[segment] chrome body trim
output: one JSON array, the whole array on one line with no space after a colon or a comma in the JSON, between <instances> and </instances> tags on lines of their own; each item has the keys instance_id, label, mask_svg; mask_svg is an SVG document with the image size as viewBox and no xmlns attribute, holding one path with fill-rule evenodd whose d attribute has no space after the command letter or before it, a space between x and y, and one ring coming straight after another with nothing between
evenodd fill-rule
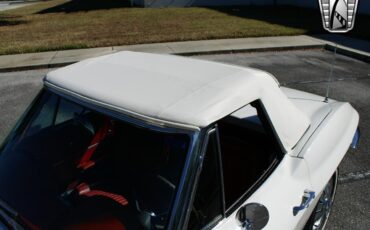
<instances>
[{"instance_id":1,"label":"chrome body trim","mask_svg":"<svg viewBox=\"0 0 370 230\"><path fill-rule=\"evenodd\" d=\"M359 127L357 128L351 143L351 148L353 149L357 149L358 147L361 135L360 129Z\"/></svg>"}]
</instances>

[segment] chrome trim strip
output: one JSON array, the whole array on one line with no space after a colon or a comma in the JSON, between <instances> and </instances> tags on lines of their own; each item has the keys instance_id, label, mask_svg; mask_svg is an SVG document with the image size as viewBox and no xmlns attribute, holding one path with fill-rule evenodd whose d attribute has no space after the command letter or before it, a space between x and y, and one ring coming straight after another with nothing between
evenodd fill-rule
<instances>
[{"instance_id":1,"label":"chrome trim strip","mask_svg":"<svg viewBox=\"0 0 370 230\"><path fill-rule=\"evenodd\" d=\"M326 120L332 112L332 111L331 107L328 113L327 113L319 123L316 128L315 128L307 139L305 143L304 143L299 151L296 156L298 158L302 158L302 156L301 155L303 150L312 137L320 127Z\"/></svg>"},{"instance_id":2,"label":"chrome trim strip","mask_svg":"<svg viewBox=\"0 0 370 230\"><path fill-rule=\"evenodd\" d=\"M204 158L208 143L209 139L209 137L212 133L216 132L216 128L211 128L207 130L205 135L201 142L201 148L199 152L199 156L197 157L198 161L197 168L195 169L196 171L195 177L193 181L193 185L191 190L187 196L189 201L188 206L189 206L184 214L183 226L182 229L186 229L190 216L190 214L191 210L189 205L192 205L195 197L195 195L197 188L198 183L197 182L199 179L202 170Z\"/></svg>"},{"instance_id":3,"label":"chrome trim strip","mask_svg":"<svg viewBox=\"0 0 370 230\"><path fill-rule=\"evenodd\" d=\"M226 207L225 194L224 183L223 166L221 151L220 138L218 127L217 123L215 126L216 130L217 146L218 156L219 170L221 181L222 202L223 213L222 214L224 218L226 215Z\"/></svg>"},{"instance_id":4,"label":"chrome trim strip","mask_svg":"<svg viewBox=\"0 0 370 230\"><path fill-rule=\"evenodd\" d=\"M204 135L202 131L200 132L195 132L193 136L192 146L189 149L188 156L187 156L182 175L173 207L171 213L171 218L168 223L166 229L183 229L184 224L185 214L190 210L186 207L190 204L188 197L191 188L193 188L192 184L194 177L194 172L196 172L196 169L194 169L197 165L198 156L201 146L200 147L202 136Z\"/></svg>"}]
</instances>

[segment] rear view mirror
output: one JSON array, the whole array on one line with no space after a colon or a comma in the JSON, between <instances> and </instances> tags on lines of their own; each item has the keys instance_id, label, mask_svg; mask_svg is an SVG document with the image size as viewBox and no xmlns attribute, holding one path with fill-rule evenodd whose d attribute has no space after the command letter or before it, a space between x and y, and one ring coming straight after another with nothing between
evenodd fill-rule
<instances>
[{"instance_id":1,"label":"rear view mirror","mask_svg":"<svg viewBox=\"0 0 370 230\"><path fill-rule=\"evenodd\" d=\"M266 207L260 204L256 203L249 203L251 204L247 204L240 208L238 212L236 217L240 223L243 228L247 230L259 230L266 226L269 220L269 215L268 211Z\"/></svg>"}]
</instances>

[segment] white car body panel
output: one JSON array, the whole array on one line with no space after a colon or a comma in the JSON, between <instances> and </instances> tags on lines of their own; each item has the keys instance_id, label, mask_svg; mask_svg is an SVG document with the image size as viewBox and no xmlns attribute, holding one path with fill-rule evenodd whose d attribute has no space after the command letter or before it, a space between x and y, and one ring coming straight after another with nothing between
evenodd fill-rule
<instances>
[{"instance_id":1,"label":"white car body panel","mask_svg":"<svg viewBox=\"0 0 370 230\"><path fill-rule=\"evenodd\" d=\"M321 191L336 169L347 151L350 145L359 122L359 116L349 103L332 102L330 105L333 111L323 122L312 137L307 142L299 157L304 158L309 167L314 191Z\"/></svg>"}]
</instances>

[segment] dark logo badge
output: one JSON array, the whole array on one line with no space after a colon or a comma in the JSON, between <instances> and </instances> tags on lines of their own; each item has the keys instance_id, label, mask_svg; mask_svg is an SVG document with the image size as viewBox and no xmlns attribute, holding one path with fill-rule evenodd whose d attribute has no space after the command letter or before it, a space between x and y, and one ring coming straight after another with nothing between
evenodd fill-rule
<instances>
[{"instance_id":1,"label":"dark logo badge","mask_svg":"<svg viewBox=\"0 0 370 230\"><path fill-rule=\"evenodd\" d=\"M341 33L347 32L352 29L354 25L357 8L358 0L318 0L319 2L322 17L323 27L330 32L336 32Z\"/></svg>"}]
</instances>

